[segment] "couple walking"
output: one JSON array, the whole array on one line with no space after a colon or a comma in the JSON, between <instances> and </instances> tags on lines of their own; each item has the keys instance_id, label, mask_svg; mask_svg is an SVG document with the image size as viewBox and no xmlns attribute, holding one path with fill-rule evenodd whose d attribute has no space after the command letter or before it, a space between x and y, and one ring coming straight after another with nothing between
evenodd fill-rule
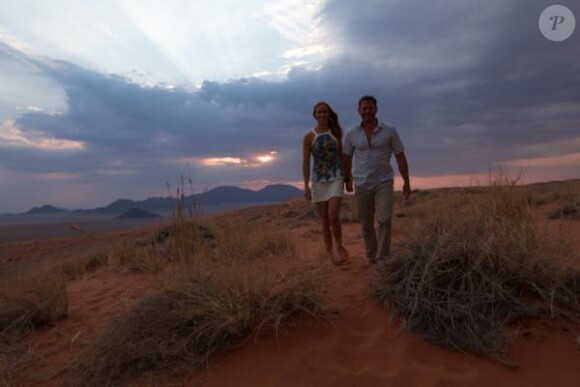
<instances>
[{"instance_id":1,"label":"couple walking","mask_svg":"<svg viewBox=\"0 0 580 387\"><path fill-rule=\"evenodd\" d=\"M343 264L349 255L342 242L342 231L339 215L344 188L348 192L354 191L364 238L367 261L372 264L390 258L391 230L391 222L393 210L393 190L394 172L390 164L390 157L394 153L399 171L404 181L403 196L407 199L411 193L408 166L403 145L395 128L377 120L377 100L372 96L363 96L358 103L358 112L362 120L360 124L349 129L343 137L338 115L327 102L319 102L314 105L313 112L317 125L303 137L303 173L305 198L314 202L321 219L324 242L327 254L334 264ZM375 217L378 221L378 236L375 228Z\"/></svg>"}]
</instances>

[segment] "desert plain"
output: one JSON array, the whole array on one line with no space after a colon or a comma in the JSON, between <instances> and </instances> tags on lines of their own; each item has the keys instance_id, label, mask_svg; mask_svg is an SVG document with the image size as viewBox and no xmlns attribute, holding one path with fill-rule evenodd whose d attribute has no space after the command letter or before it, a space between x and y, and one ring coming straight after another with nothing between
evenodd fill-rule
<instances>
[{"instance_id":1,"label":"desert plain","mask_svg":"<svg viewBox=\"0 0 580 387\"><path fill-rule=\"evenodd\" d=\"M16 228L5 224L0 229L0 385L5 386L533 386L577 386L580 379L580 180L523 185L504 179L483 187L418 190L405 202L398 192L393 220L393 261L371 265L366 261L354 197L345 195L341 211L343 242L350 254L346 264L334 266L324 254L320 221L312 205L300 197L280 204L246 208L209 216L190 215L181 208L165 219L89 233L55 234L19 222Z\"/></svg>"}]
</instances>

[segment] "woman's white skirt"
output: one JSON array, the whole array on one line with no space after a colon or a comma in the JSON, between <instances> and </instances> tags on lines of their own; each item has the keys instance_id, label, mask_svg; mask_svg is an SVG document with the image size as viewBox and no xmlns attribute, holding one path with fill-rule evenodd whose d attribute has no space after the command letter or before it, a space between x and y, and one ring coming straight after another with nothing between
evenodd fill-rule
<instances>
[{"instance_id":1,"label":"woman's white skirt","mask_svg":"<svg viewBox=\"0 0 580 387\"><path fill-rule=\"evenodd\" d=\"M340 178L330 182L313 182L311 191L312 195L312 201L314 203L327 201L333 197L342 197L344 192L344 179Z\"/></svg>"}]
</instances>

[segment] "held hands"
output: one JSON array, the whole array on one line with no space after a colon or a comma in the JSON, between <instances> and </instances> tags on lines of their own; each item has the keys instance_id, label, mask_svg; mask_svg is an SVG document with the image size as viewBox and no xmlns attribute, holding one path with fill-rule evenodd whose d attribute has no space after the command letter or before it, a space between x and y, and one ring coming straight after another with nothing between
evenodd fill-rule
<instances>
[{"instance_id":1,"label":"held hands","mask_svg":"<svg viewBox=\"0 0 580 387\"><path fill-rule=\"evenodd\" d=\"M353 187L353 181L350 179L346 180L345 181L345 187L347 192L353 192L354 188Z\"/></svg>"}]
</instances>

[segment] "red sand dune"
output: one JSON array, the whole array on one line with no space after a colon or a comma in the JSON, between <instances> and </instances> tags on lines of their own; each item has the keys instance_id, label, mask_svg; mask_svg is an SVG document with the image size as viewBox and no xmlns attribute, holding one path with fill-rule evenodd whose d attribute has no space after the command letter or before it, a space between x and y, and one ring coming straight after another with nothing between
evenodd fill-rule
<instances>
[{"instance_id":1,"label":"red sand dune","mask_svg":"<svg viewBox=\"0 0 580 387\"><path fill-rule=\"evenodd\" d=\"M537 320L513 329L515 337L510 344L510 352L520 366L515 370L484 357L452 351L428 344L423 338L406 332L397 316L377 305L369 296L369 287L374 270L364 259L362 238L357 224L344 224L345 244L351 256L347 265L332 269L332 280L336 295L344 300L344 308L341 313L327 320L320 321L304 318L294 326L276 335L265 331L258 337L253 337L238 348L215 357L206 368L194 371L183 380L168 376L144 377L123 385L177 385L222 386L431 386L576 386L580 384L580 357L575 348L577 327L553 320ZM147 277L141 274L100 272L87 279L69 284L69 317L52 328L44 328L24 340L42 356L17 373L18 381L24 385L53 386L66 384L67 372L53 378L79 350L82 345L105 324L121 303L134 301L150 286ZM323 260L317 219L307 219L291 231L299 243L298 259ZM50 380L35 383L31 382L30 375L43 375ZM403 239L400 230L395 230L394 247Z\"/></svg>"}]
</instances>

